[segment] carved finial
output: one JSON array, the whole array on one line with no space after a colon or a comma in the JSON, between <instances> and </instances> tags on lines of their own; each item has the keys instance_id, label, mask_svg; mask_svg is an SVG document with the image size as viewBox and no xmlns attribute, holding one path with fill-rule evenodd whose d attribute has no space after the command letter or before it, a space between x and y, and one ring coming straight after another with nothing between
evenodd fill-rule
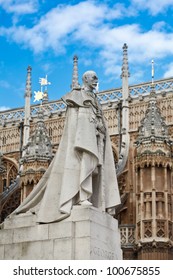
<instances>
[{"instance_id":1,"label":"carved finial","mask_svg":"<svg viewBox=\"0 0 173 280\"><path fill-rule=\"evenodd\" d=\"M31 66L29 66L27 67L27 71L26 86L25 93L25 97L32 97L31 84L31 73L32 69Z\"/></svg>"},{"instance_id":2,"label":"carved finial","mask_svg":"<svg viewBox=\"0 0 173 280\"><path fill-rule=\"evenodd\" d=\"M152 85L154 82L154 60L151 61L152 65L152 69L151 71L152 77Z\"/></svg>"},{"instance_id":3,"label":"carved finial","mask_svg":"<svg viewBox=\"0 0 173 280\"><path fill-rule=\"evenodd\" d=\"M128 47L126 43L123 45L123 58L122 71L121 78L125 77L129 77L130 75L129 71L127 70L129 70L128 63L128 55L127 51Z\"/></svg>"},{"instance_id":4,"label":"carved finial","mask_svg":"<svg viewBox=\"0 0 173 280\"><path fill-rule=\"evenodd\" d=\"M75 89L79 89L80 87L80 85L78 81L78 59L77 55L74 55L73 60L73 71L72 80L72 84L71 86L72 90Z\"/></svg>"}]
</instances>

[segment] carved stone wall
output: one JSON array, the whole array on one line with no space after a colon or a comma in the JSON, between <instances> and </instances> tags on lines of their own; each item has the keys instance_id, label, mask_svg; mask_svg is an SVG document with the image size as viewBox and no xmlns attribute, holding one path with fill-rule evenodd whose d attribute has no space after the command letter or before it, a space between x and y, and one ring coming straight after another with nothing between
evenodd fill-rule
<instances>
[{"instance_id":1,"label":"carved stone wall","mask_svg":"<svg viewBox=\"0 0 173 280\"><path fill-rule=\"evenodd\" d=\"M16 122L13 123L9 125L11 126L3 127L1 125L0 130L0 142L1 152L6 153L14 153L15 151L19 151L20 135L18 127L18 123Z\"/></svg>"},{"instance_id":2,"label":"carved stone wall","mask_svg":"<svg viewBox=\"0 0 173 280\"><path fill-rule=\"evenodd\" d=\"M5 125L2 125L2 120L0 127L0 145L2 153L12 153L15 151L19 151L20 144L20 140L19 121L14 119L8 123L7 121ZM148 104L149 98L146 96L141 102L139 98L132 99L129 106L129 118L130 132L137 131L141 121L144 117ZM58 113L50 114L50 116L45 117L45 121L46 127L49 132L53 145L57 146L60 141L63 129L65 118L65 112L63 111ZM118 130L117 102L116 99L110 106L109 103L103 104L103 108L105 117L107 121L108 126L110 135L118 135L119 131ZM165 119L167 125L172 126L173 124L173 101L172 94L168 93L165 97L158 96L158 105L160 109L162 115ZM34 116L31 123L31 132L34 130L36 119ZM173 129L170 126L170 130Z\"/></svg>"}]
</instances>

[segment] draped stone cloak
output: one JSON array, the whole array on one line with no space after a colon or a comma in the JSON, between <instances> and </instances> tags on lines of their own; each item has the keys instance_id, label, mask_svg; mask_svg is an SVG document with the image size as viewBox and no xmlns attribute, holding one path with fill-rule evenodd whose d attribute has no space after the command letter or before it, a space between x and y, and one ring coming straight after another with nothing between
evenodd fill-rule
<instances>
[{"instance_id":1,"label":"draped stone cloak","mask_svg":"<svg viewBox=\"0 0 173 280\"><path fill-rule=\"evenodd\" d=\"M80 198L80 193L85 193L87 199L89 199L95 207L108 209L114 207L120 203L120 199L114 162L110 139L107 128L106 129L104 143L104 158L100 161L97 132L96 129L97 118L96 114L97 108L93 94L88 94L83 90L74 90L65 96L63 100L67 103L67 108L65 124L63 134L61 138L60 144L54 158L49 167L39 182L33 190L20 206L13 213L18 214L30 211L36 214L38 223L48 223L61 220L69 216L73 205L78 203ZM94 172L97 174L93 177Z\"/></svg>"}]
</instances>

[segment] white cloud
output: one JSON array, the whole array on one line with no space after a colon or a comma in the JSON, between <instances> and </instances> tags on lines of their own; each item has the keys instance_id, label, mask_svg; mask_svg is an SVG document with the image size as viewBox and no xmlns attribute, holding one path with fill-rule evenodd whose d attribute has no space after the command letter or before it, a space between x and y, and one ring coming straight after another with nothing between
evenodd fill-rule
<instances>
[{"instance_id":1,"label":"white cloud","mask_svg":"<svg viewBox=\"0 0 173 280\"><path fill-rule=\"evenodd\" d=\"M152 27L153 30L161 31L165 32L165 31L167 27L167 26L166 22L162 21L157 21L159 22L154 23Z\"/></svg>"},{"instance_id":2,"label":"white cloud","mask_svg":"<svg viewBox=\"0 0 173 280\"><path fill-rule=\"evenodd\" d=\"M63 52L65 48L63 47L68 43L67 39L74 31L79 29L83 26L90 27L98 25L103 19L105 15L108 10L106 6L102 5L98 7L89 1L85 1L73 6L68 5L58 6L57 8L53 9L40 19L40 21L36 25L29 29L24 26L14 26L10 28L0 28L0 35L5 35L13 39L16 43L21 43L28 47L29 46L35 53L40 52L47 48L51 48L58 52Z\"/></svg>"},{"instance_id":3,"label":"white cloud","mask_svg":"<svg viewBox=\"0 0 173 280\"><path fill-rule=\"evenodd\" d=\"M136 84L141 83L143 82L143 78L145 74L145 72L137 67L136 66L135 73L134 71L132 75L130 75L129 82L131 84Z\"/></svg>"},{"instance_id":4,"label":"white cloud","mask_svg":"<svg viewBox=\"0 0 173 280\"><path fill-rule=\"evenodd\" d=\"M129 5L127 8L125 5L125 3L117 3L112 6L114 7L110 7L109 12L107 15L107 18L111 19L111 18L115 19L116 18L121 18L135 16L137 13L136 9L134 9L133 5ZM102 2L101 0L100 2ZM118 2L117 0L116 2Z\"/></svg>"},{"instance_id":5,"label":"white cloud","mask_svg":"<svg viewBox=\"0 0 173 280\"><path fill-rule=\"evenodd\" d=\"M24 26L13 26L10 28L6 28L2 27L0 30L0 34L6 36L17 43L22 44L26 47L30 47L35 53L38 53L51 48L57 53L64 52L66 45L78 41L84 45L92 47L104 47L109 44L109 49L118 49L121 42L125 42L130 37L128 33L129 29L137 29L136 25L114 28L109 27L112 19L118 18L123 14L119 11L122 9L125 13L125 7L117 5L113 9L101 4L97 5L92 1L85 1L73 6L69 5L57 6L59 7L53 9L40 19L40 20L36 25L31 28L28 28Z\"/></svg>"},{"instance_id":6,"label":"white cloud","mask_svg":"<svg viewBox=\"0 0 173 280\"><path fill-rule=\"evenodd\" d=\"M0 106L0 111L5 111L10 109L10 107L4 106Z\"/></svg>"},{"instance_id":7,"label":"white cloud","mask_svg":"<svg viewBox=\"0 0 173 280\"><path fill-rule=\"evenodd\" d=\"M154 16L160 13L161 13L165 12L168 8L173 7L173 0L131 0L131 4L135 6L137 9L142 10L147 10L151 13L150 14Z\"/></svg>"},{"instance_id":8,"label":"white cloud","mask_svg":"<svg viewBox=\"0 0 173 280\"><path fill-rule=\"evenodd\" d=\"M164 74L164 78L166 78L173 77L173 63L170 63L167 68L166 72Z\"/></svg>"},{"instance_id":9,"label":"white cloud","mask_svg":"<svg viewBox=\"0 0 173 280\"><path fill-rule=\"evenodd\" d=\"M30 14L36 12L38 3L38 0L0 0L0 7L1 7L8 13L14 13L19 15L24 14Z\"/></svg>"},{"instance_id":10,"label":"white cloud","mask_svg":"<svg viewBox=\"0 0 173 280\"><path fill-rule=\"evenodd\" d=\"M0 35L5 36L17 43L38 53L53 49L56 54L61 53L66 51L66 46L72 44L91 49L97 51L94 63L101 63L104 68L107 75L113 73L119 77L121 69L122 57L120 53L123 44L127 43L129 47L129 57L131 65L149 63L153 59L163 58L173 53L173 33L164 31L165 22L161 21L155 23L150 31L143 31L139 24L116 25L116 20L123 16L128 14L128 9L123 5L118 4L111 8L105 4L100 4L94 1L86 1L73 5L60 5L50 11L39 19L39 20L33 27L29 28L25 26L13 26L9 28L0 27ZM132 2L139 6L141 1L145 9L150 2L147 0L143 1L133 0ZM166 0L164 7L170 6L173 1ZM154 1L150 1L153 8L152 12L154 12Z\"/></svg>"}]
</instances>

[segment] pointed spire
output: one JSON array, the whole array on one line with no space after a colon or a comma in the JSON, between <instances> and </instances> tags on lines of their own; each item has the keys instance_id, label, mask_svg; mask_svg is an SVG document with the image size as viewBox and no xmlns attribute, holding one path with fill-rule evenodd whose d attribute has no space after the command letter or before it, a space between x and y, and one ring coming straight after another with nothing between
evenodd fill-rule
<instances>
[{"instance_id":1,"label":"pointed spire","mask_svg":"<svg viewBox=\"0 0 173 280\"><path fill-rule=\"evenodd\" d=\"M154 81L154 60L152 60L152 67L151 72L152 76L152 80L150 88L150 92L148 106L144 119L141 121L141 125L139 128L139 138L141 142L143 142L148 141L148 137L155 137L156 140L157 136L160 140L159 141L166 139L163 137L168 137L168 130L165 124L165 121L161 114L160 110L157 104L157 99L155 86Z\"/></svg>"},{"instance_id":2,"label":"pointed spire","mask_svg":"<svg viewBox=\"0 0 173 280\"><path fill-rule=\"evenodd\" d=\"M150 97L147 110L144 118L141 122L141 126L139 128L139 137L141 142L143 142L148 141L148 137L154 137L159 139L159 141L165 140L166 138L164 137L168 137L168 129L165 123L165 121L161 114L160 110L157 104L156 95L154 86L153 84L151 89L150 96Z\"/></svg>"},{"instance_id":3,"label":"pointed spire","mask_svg":"<svg viewBox=\"0 0 173 280\"><path fill-rule=\"evenodd\" d=\"M25 94L25 109L24 126L23 141L23 145L26 145L29 138L30 130L30 100L32 96L31 85L31 70L32 70L31 66L28 66L27 71L26 85Z\"/></svg>"},{"instance_id":4,"label":"pointed spire","mask_svg":"<svg viewBox=\"0 0 173 280\"><path fill-rule=\"evenodd\" d=\"M25 97L32 97L31 86L31 73L32 69L31 66L28 66L27 71L26 86L25 93Z\"/></svg>"},{"instance_id":5,"label":"pointed spire","mask_svg":"<svg viewBox=\"0 0 173 280\"><path fill-rule=\"evenodd\" d=\"M73 69L72 80L72 84L71 86L72 90L75 89L79 89L80 87L80 85L78 81L78 59L77 55L74 55L73 60Z\"/></svg>"},{"instance_id":6,"label":"pointed spire","mask_svg":"<svg viewBox=\"0 0 173 280\"><path fill-rule=\"evenodd\" d=\"M129 75L130 77L128 62L128 52L127 54L128 47L126 43L123 46L123 55L122 72L121 76L122 80L122 96L124 101L128 99L129 97L128 80Z\"/></svg>"},{"instance_id":7,"label":"pointed spire","mask_svg":"<svg viewBox=\"0 0 173 280\"><path fill-rule=\"evenodd\" d=\"M121 76L122 80L122 112L121 110L122 115L121 128L120 147L119 158L116 171L118 177L122 172L126 164L129 151L129 145L130 141L129 134L129 92L128 79L129 75L128 68L128 61L127 48L128 50L127 44L124 44L123 49L123 57L122 72Z\"/></svg>"},{"instance_id":8,"label":"pointed spire","mask_svg":"<svg viewBox=\"0 0 173 280\"><path fill-rule=\"evenodd\" d=\"M40 109L38 113L38 116L35 130L29 138L28 141L27 145L24 147L25 153L23 157L23 160L26 161L32 159L43 159L48 160L52 159L52 147L50 139L44 121L44 115L42 107L40 107Z\"/></svg>"},{"instance_id":9,"label":"pointed spire","mask_svg":"<svg viewBox=\"0 0 173 280\"><path fill-rule=\"evenodd\" d=\"M127 54L128 47L126 43L123 45L123 58L122 71L121 78L125 77L129 77L130 75L130 74L128 70L129 70L128 63L128 52Z\"/></svg>"}]
</instances>

